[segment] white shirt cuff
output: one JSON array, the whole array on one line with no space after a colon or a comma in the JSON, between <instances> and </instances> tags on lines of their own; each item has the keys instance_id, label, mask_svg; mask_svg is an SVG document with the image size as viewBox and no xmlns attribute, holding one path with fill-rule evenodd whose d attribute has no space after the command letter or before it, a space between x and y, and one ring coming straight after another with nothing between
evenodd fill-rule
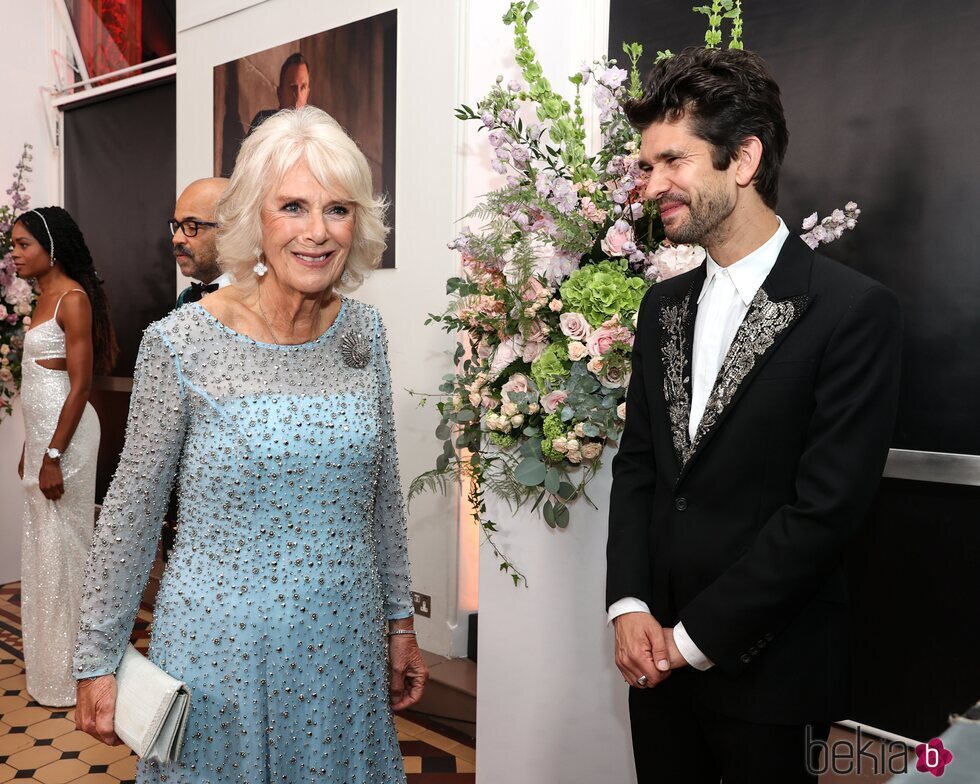
<instances>
[{"instance_id":1,"label":"white shirt cuff","mask_svg":"<svg viewBox=\"0 0 980 784\"><path fill-rule=\"evenodd\" d=\"M643 612L651 615L649 607L645 602L633 597L625 597L611 604L608 610L608 615L607 622L610 623L618 616L634 612Z\"/></svg>"},{"instance_id":2,"label":"white shirt cuff","mask_svg":"<svg viewBox=\"0 0 980 784\"><path fill-rule=\"evenodd\" d=\"M714 666L713 662L707 658L690 637L686 630L682 622L676 625L673 630L674 643L680 653L687 662L691 666L698 670L703 671L707 670Z\"/></svg>"}]
</instances>

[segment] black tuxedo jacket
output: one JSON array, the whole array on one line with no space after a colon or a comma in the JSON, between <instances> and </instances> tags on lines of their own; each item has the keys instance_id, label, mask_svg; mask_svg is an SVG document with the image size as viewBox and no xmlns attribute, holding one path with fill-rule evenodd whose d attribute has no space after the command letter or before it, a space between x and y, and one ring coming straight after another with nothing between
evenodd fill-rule
<instances>
[{"instance_id":1,"label":"black tuxedo jacket","mask_svg":"<svg viewBox=\"0 0 980 784\"><path fill-rule=\"evenodd\" d=\"M640 307L624 433L614 462L607 556L607 606L628 595L644 600L664 627L682 622L692 639L716 666L693 677L698 698L713 710L750 721L791 724L845 718L849 688L845 635L847 590L841 566L845 546L866 518L886 460L898 399L901 324L898 302L890 291L873 280L817 254L790 235L740 327L722 367L693 443L689 438L692 349L698 296L705 280L705 266L651 287Z\"/></svg>"}]
</instances>

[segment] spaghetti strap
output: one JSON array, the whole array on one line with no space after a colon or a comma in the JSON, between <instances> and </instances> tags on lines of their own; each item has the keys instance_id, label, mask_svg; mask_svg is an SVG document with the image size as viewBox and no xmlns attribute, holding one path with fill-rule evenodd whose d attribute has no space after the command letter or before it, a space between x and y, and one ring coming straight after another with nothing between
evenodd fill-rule
<instances>
[{"instance_id":1,"label":"spaghetti strap","mask_svg":"<svg viewBox=\"0 0 980 784\"><path fill-rule=\"evenodd\" d=\"M76 291L80 292L85 293L83 289L75 288L67 291L63 293L56 304L52 320L56 320L58 312L61 302L65 296L69 293Z\"/></svg>"}]
</instances>

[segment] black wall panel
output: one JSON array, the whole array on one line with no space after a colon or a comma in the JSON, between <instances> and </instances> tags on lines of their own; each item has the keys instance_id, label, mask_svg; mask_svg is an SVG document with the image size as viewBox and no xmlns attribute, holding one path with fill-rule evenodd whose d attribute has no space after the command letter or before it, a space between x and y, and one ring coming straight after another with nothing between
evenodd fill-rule
<instances>
[{"instance_id":1,"label":"black wall panel","mask_svg":"<svg viewBox=\"0 0 980 784\"><path fill-rule=\"evenodd\" d=\"M173 81L93 100L64 112L65 206L79 224L104 284L121 350L113 379L96 379L91 400L99 416L102 429L95 501L101 503L117 464L122 447L129 402L129 385L142 333L148 324L166 315L174 306L176 281L167 220L173 215L176 161L176 88Z\"/></svg>"},{"instance_id":2,"label":"black wall panel","mask_svg":"<svg viewBox=\"0 0 980 784\"><path fill-rule=\"evenodd\" d=\"M745 46L764 55L781 87L791 141L782 173L779 212L793 232L814 209L822 216L852 199L864 210L857 228L823 252L885 283L899 295L905 316L902 397L894 448L980 455L980 280L980 144L980 104L975 99L980 66L980 3L960 0L857 2L853 0L743 0ZM980 547L980 488L884 479L867 527L848 558L853 611L854 709L851 717L914 738L928 739L942 732L948 713L964 710L980 696L979 586L974 576ZM642 42L648 67L657 50L679 50L702 42L707 19L679 0L611 0L610 55L623 63L622 41Z\"/></svg>"},{"instance_id":3,"label":"black wall panel","mask_svg":"<svg viewBox=\"0 0 980 784\"><path fill-rule=\"evenodd\" d=\"M827 248L825 253L882 281L899 295L905 318L903 390L895 448L980 455L980 420L975 413L980 394L980 186L980 103L976 99L976 82L980 72L980 3L957 0L865 2L850 0L743 0L745 46L764 55L781 87L790 134L789 151L782 171L779 212L792 231L815 209L823 216L852 199L864 210L858 228ZM678 50L703 41L707 17L689 11L692 3L676 0L611 0L610 55L625 63L621 42L639 40L650 63L657 50Z\"/></svg>"},{"instance_id":4,"label":"black wall panel","mask_svg":"<svg viewBox=\"0 0 980 784\"><path fill-rule=\"evenodd\" d=\"M131 376L141 335L147 325L172 310L175 301L176 275L167 222L174 209L176 160L176 95L173 81L89 103L65 112L65 206L81 227L105 286L121 351L114 375Z\"/></svg>"}]
</instances>

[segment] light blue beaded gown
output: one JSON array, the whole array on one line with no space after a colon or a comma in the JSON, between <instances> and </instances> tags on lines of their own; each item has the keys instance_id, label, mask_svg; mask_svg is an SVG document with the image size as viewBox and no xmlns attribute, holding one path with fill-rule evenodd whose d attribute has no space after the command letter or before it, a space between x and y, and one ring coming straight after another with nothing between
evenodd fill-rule
<instances>
[{"instance_id":1,"label":"light blue beaded gown","mask_svg":"<svg viewBox=\"0 0 980 784\"><path fill-rule=\"evenodd\" d=\"M193 698L185 744L178 762L168 765L140 762L137 781L190 784L331 782L337 784L380 784L406 781L389 705L386 621L411 615L405 523L397 463L385 335L375 308L345 298L336 321L317 341L292 347L260 343L228 329L196 303L182 308L146 329L137 362L125 447L101 513L88 565L75 664L78 679L117 670L151 566L172 483L178 478L179 531L156 598L150 659L188 684Z\"/></svg>"}]
</instances>

